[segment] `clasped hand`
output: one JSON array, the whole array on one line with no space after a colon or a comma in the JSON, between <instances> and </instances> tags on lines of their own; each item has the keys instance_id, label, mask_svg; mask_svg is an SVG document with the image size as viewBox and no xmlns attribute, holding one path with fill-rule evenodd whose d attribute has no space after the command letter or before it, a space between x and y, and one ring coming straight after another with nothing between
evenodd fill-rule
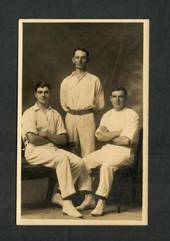
<instances>
[{"instance_id":1,"label":"clasped hand","mask_svg":"<svg viewBox=\"0 0 170 241\"><path fill-rule=\"evenodd\" d=\"M48 138L49 132L47 131L40 131L38 132L39 136L46 138Z\"/></svg>"}]
</instances>

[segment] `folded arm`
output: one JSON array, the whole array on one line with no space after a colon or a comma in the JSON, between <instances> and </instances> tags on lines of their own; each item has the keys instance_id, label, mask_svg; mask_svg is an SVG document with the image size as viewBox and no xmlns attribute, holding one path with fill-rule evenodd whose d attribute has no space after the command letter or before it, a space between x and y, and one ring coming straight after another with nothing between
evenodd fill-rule
<instances>
[{"instance_id":1,"label":"folded arm","mask_svg":"<svg viewBox=\"0 0 170 241\"><path fill-rule=\"evenodd\" d=\"M112 142L114 145L123 146L130 147L131 142L129 138L125 136L119 136L115 138L112 140Z\"/></svg>"},{"instance_id":2,"label":"folded arm","mask_svg":"<svg viewBox=\"0 0 170 241\"><path fill-rule=\"evenodd\" d=\"M67 142L67 138L66 134L54 135L56 134L47 133L47 137L46 138L50 141L56 145L65 145Z\"/></svg>"},{"instance_id":3,"label":"folded arm","mask_svg":"<svg viewBox=\"0 0 170 241\"><path fill-rule=\"evenodd\" d=\"M39 132L39 134L38 135L30 132L26 134L28 141L32 144L37 146L46 144L48 143L52 143L56 145L63 145L67 143L67 138L65 134L58 135L47 133L49 132Z\"/></svg>"},{"instance_id":4,"label":"folded arm","mask_svg":"<svg viewBox=\"0 0 170 241\"><path fill-rule=\"evenodd\" d=\"M131 142L129 138L125 136L120 136L121 132L122 131L112 131L112 132L108 130L105 126L101 126L101 128L100 126L96 133L96 137L98 141L105 142L109 142L115 145L124 146L130 147L128 146L130 146L130 142Z\"/></svg>"},{"instance_id":5,"label":"folded arm","mask_svg":"<svg viewBox=\"0 0 170 241\"><path fill-rule=\"evenodd\" d=\"M120 135L120 131L112 131L112 132L108 130L105 126L101 126L96 132L96 134L95 134L98 141L105 142L112 141L114 138L119 136Z\"/></svg>"}]
</instances>

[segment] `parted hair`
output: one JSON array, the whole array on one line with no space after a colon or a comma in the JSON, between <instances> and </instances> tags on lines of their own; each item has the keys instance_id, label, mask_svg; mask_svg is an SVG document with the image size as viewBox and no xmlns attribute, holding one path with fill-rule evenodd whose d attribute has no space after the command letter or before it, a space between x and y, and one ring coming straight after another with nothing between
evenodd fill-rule
<instances>
[{"instance_id":1,"label":"parted hair","mask_svg":"<svg viewBox=\"0 0 170 241\"><path fill-rule=\"evenodd\" d=\"M121 86L117 86L113 88L111 92L112 93L114 91L123 91L125 95L126 99L128 95L128 93L127 89L125 89L125 88Z\"/></svg>"},{"instance_id":2,"label":"parted hair","mask_svg":"<svg viewBox=\"0 0 170 241\"><path fill-rule=\"evenodd\" d=\"M73 58L74 56L76 51L79 50L80 50L86 53L87 57L88 58L89 58L89 54L90 55L88 50L84 48L80 48L78 47L74 49L72 53Z\"/></svg>"},{"instance_id":3,"label":"parted hair","mask_svg":"<svg viewBox=\"0 0 170 241\"><path fill-rule=\"evenodd\" d=\"M36 85L34 91L35 93L39 87L43 87L41 88L46 87L50 90L51 90L50 84L46 81L39 81Z\"/></svg>"}]
</instances>

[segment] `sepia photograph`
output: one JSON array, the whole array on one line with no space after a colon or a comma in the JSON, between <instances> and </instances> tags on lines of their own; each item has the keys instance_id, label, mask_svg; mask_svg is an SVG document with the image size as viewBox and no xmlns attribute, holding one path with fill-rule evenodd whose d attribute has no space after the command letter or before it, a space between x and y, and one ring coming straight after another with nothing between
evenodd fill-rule
<instances>
[{"instance_id":1,"label":"sepia photograph","mask_svg":"<svg viewBox=\"0 0 170 241\"><path fill-rule=\"evenodd\" d=\"M148 225L148 150L149 82L149 19L19 19L18 24L18 77L17 150L16 209L16 225L138 225Z\"/></svg>"}]
</instances>

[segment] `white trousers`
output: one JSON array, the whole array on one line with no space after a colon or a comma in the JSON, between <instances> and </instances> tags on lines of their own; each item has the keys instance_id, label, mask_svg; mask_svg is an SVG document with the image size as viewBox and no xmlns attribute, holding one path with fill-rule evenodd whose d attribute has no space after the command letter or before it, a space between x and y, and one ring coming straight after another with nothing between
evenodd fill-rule
<instances>
[{"instance_id":1,"label":"white trousers","mask_svg":"<svg viewBox=\"0 0 170 241\"><path fill-rule=\"evenodd\" d=\"M106 145L101 148L101 149L94 152L85 157L84 160L86 166L88 170L98 167L100 167L100 177L99 184L97 189L96 194L104 197L107 198L110 192L112 186L114 173L120 166L129 165L130 165L132 161L130 157L130 150L129 148L111 145Z\"/></svg>"},{"instance_id":2,"label":"white trousers","mask_svg":"<svg viewBox=\"0 0 170 241\"><path fill-rule=\"evenodd\" d=\"M96 129L94 115L93 113L90 113L82 115L73 115L69 113L66 114L65 122L69 139L70 142L75 142L79 147L80 145L82 157L84 157L90 153L95 151L95 131Z\"/></svg>"},{"instance_id":3,"label":"white trousers","mask_svg":"<svg viewBox=\"0 0 170 241\"><path fill-rule=\"evenodd\" d=\"M39 164L56 169L56 172L61 192L62 198L68 197L76 192L75 189L74 185L76 182L79 177L78 189L81 190L85 191L84 190L88 191L91 190L91 184L88 175L87 170L82 159L72 153L56 147L52 144L48 144L40 146L34 146L30 144L29 143L26 147L25 154L26 160L32 165L37 165ZM81 172L83 178L79 178L80 174Z\"/></svg>"}]
</instances>

